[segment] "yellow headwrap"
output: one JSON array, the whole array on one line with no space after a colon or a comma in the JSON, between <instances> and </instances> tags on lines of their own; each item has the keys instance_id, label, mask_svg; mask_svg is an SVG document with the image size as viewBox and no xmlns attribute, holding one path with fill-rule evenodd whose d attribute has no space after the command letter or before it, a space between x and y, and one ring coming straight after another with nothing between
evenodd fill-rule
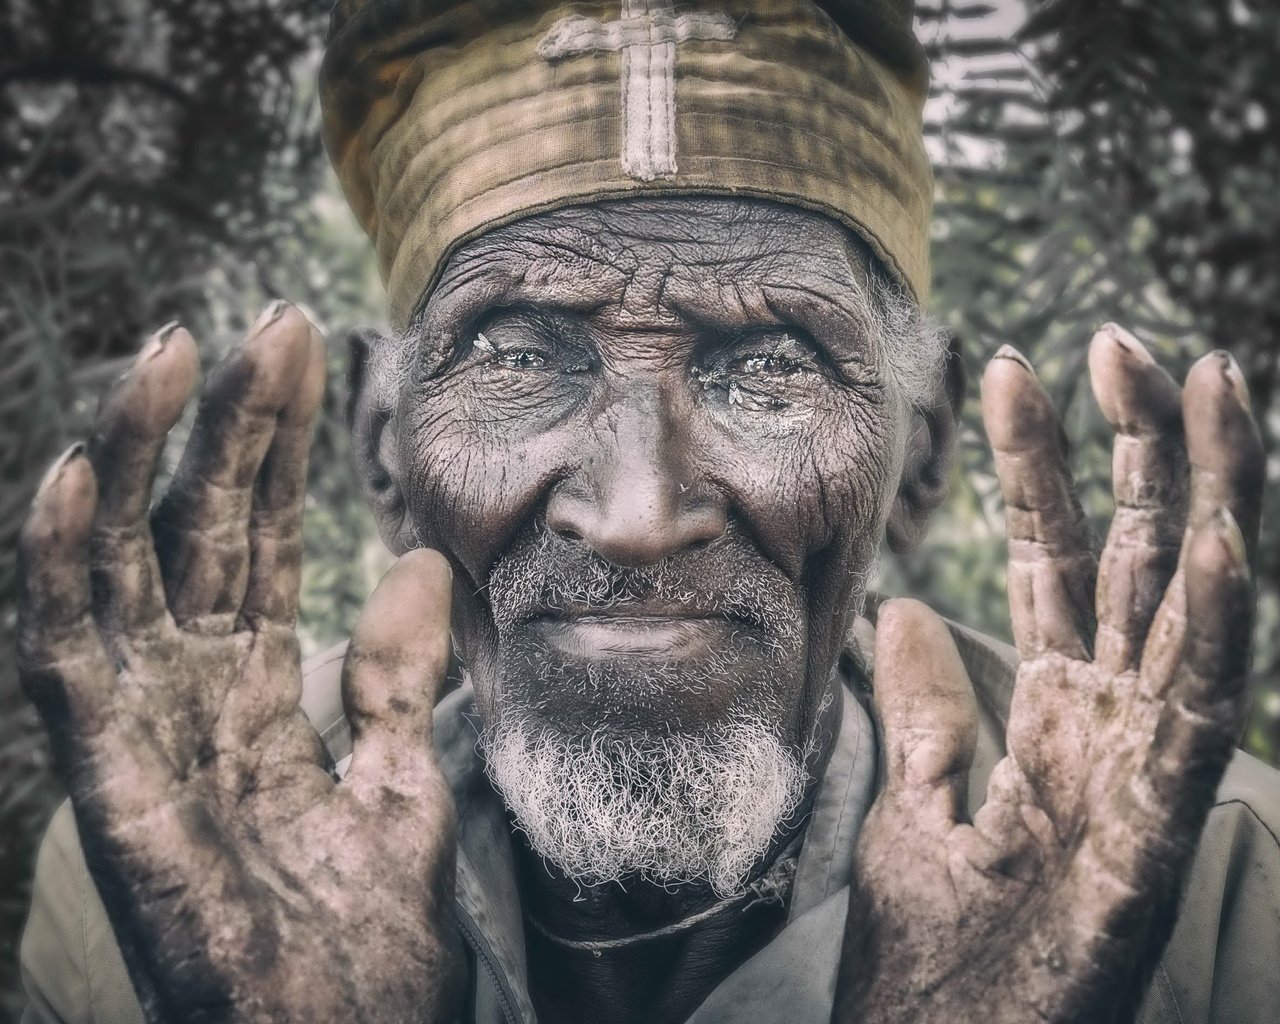
<instances>
[{"instance_id":1,"label":"yellow headwrap","mask_svg":"<svg viewBox=\"0 0 1280 1024\"><path fill-rule=\"evenodd\" d=\"M533 212L594 200L649 193L742 195L768 198L820 211L854 229L921 302L928 291L928 230L933 184L922 141L921 112L927 86L925 57L912 32L912 0L734 0L674 4L667 0L578 3L543 0L340 0L334 11L321 81L326 143L350 204L376 247L394 326L404 327L458 244Z\"/></svg>"}]
</instances>

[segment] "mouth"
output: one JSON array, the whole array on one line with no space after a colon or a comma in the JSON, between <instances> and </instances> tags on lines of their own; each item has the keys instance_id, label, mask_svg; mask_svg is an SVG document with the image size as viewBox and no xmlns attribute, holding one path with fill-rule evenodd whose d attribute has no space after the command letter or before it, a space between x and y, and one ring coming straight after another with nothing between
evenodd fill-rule
<instances>
[{"instance_id":1,"label":"mouth","mask_svg":"<svg viewBox=\"0 0 1280 1024\"><path fill-rule=\"evenodd\" d=\"M622 656L653 658L674 661L703 656L715 650L721 650L737 635L752 628L751 624L720 611L689 604L637 600L606 608L598 606L571 606L555 609L543 609L526 620L526 625L550 646L575 659L610 659Z\"/></svg>"}]
</instances>

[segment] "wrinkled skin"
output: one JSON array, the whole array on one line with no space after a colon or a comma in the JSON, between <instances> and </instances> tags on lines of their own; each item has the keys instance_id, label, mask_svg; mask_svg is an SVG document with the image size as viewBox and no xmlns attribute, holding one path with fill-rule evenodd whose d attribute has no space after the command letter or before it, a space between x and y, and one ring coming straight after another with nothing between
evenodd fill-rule
<instances>
[{"instance_id":1,"label":"wrinkled skin","mask_svg":"<svg viewBox=\"0 0 1280 1024\"><path fill-rule=\"evenodd\" d=\"M453 811L429 751L428 715L447 660L448 570L428 551L407 553L369 601L343 672L357 750L349 780L335 786L300 711L294 622L307 427L317 405L320 345L295 312L276 313L209 387L183 469L149 529L146 508L156 456L192 385L195 355L181 330L150 347L103 406L89 454L66 457L47 476L22 541L21 668L63 764L91 869L152 1020L447 1020L462 980L451 914ZM763 203L666 199L544 214L467 244L454 257L426 307L403 384L389 397L398 344L364 345L355 362L352 427L372 507L396 551L430 544L452 565L454 631L483 715L496 707L499 683L530 706L590 726L606 708L580 685L548 692L533 661L504 660L484 589L495 563L537 541L562 562L592 554L625 566L754 567L791 595L802 639L770 696L746 683L768 644L740 643L726 682L693 699L632 700L617 708L628 728L698 727L743 702L776 710L780 734L798 744L813 730L867 565L883 533L900 547L913 542L945 492L960 386L952 373L914 409L899 402L847 298L865 281L857 250L825 219ZM1196 365L1181 396L1134 341L1110 329L1094 340L1092 375L1103 410L1117 429L1117 521L1100 565L1095 642L1093 567L1052 408L1029 369L1009 351L984 380L983 407L1011 517L1010 603L1023 657L1005 759L971 825L961 801L976 728L970 687L944 626L921 605L893 601L880 614L875 685L887 779L860 843L836 1020L1102 1020L1131 1014L1239 723L1251 603L1244 546L1256 531L1260 452L1237 369L1217 355ZM680 1020L781 921L740 915L671 943L599 959L531 945L535 997L542 1019ZM697 885L669 894L641 885L573 902L574 890L521 854L524 899L563 936L610 937L657 927L709 901ZM720 636L713 621L683 630L675 654L644 643L670 622L555 623L560 679L602 662L705 663Z\"/></svg>"}]
</instances>

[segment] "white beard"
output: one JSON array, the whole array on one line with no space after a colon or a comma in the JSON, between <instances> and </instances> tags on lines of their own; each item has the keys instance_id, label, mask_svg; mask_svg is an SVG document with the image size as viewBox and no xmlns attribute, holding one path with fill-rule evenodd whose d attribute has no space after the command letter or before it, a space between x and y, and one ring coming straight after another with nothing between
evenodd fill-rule
<instances>
[{"instance_id":1,"label":"white beard","mask_svg":"<svg viewBox=\"0 0 1280 1024\"><path fill-rule=\"evenodd\" d=\"M563 736L547 726L504 718L481 736L489 776L536 852L586 886L638 876L663 885L707 881L722 898L741 893L752 867L763 857L779 828L794 814L809 778L800 757L783 745L764 722L753 718L734 721L706 734L632 735L598 732L584 736Z\"/></svg>"}]
</instances>

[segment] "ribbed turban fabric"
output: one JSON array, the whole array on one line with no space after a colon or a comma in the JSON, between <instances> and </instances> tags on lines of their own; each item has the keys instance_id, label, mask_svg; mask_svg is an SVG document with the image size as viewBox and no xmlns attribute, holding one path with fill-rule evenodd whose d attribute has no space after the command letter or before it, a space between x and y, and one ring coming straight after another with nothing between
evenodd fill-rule
<instances>
[{"instance_id":1,"label":"ribbed turban fabric","mask_svg":"<svg viewBox=\"0 0 1280 1024\"><path fill-rule=\"evenodd\" d=\"M351 207L375 244L394 327L405 327L458 245L500 225L540 211L597 200L654 194L735 195L767 198L826 213L858 233L919 301L926 299L932 180L922 141L921 112L927 87L927 61L912 31L913 0L734 0L673 4L668 0L567 3L544 0L341 0L334 9L320 83L326 144Z\"/></svg>"}]
</instances>

